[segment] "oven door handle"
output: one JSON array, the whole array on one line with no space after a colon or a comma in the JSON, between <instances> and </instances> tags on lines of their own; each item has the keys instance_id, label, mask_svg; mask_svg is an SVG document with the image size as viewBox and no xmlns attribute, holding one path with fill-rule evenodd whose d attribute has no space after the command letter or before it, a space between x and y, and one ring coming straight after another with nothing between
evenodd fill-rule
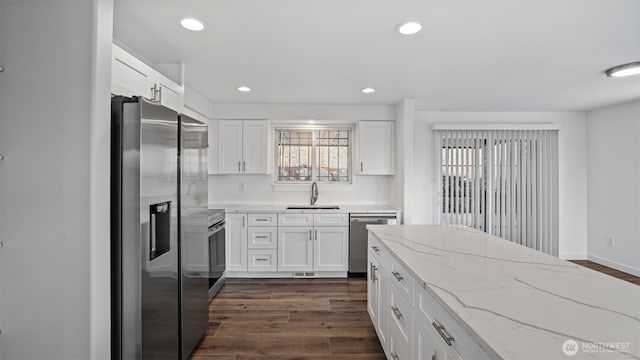
<instances>
[{"instance_id":1,"label":"oven door handle","mask_svg":"<svg viewBox=\"0 0 640 360\"><path fill-rule=\"evenodd\" d=\"M218 225L214 227L209 227L208 236L209 237L221 230L224 229L225 225L225 222L223 222Z\"/></svg>"}]
</instances>

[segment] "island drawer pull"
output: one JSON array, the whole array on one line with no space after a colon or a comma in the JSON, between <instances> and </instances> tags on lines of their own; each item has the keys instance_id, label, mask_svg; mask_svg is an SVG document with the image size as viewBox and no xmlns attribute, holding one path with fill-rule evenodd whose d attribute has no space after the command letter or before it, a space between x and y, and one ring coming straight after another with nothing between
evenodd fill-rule
<instances>
[{"instance_id":1,"label":"island drawer pull","mask_svg":"<svg viewBox=\"0 0 640 360\"><path fill-rule=\"evenodd\" d=\"M264 218L258 218L254 219L255 221L260 222L265 222L270 221L270 219Z\"/></svg>"},{"instance_id":2,"label":"island drawer pull","mask_svg":"<svg viewBox=\"0 0 640 360\"><path fill-rule=\"evenodd\" d=\"M256 235L255 238L258 239L266 239L269 237L266 235Z\"/></svg>"},{"instance_id":3,"label":"island drawer pull","mask_svg":"<svg viewBox=\"0 0 640 360\"><path fill-rule=\"evenodd\" d=\"M268 261L268 259L266 258L256 258L256 261Z\"/></svg>"},{"instance_id":4,"label":"island drawer pull","mask_svg":"<svg viewBox=\"0 0 640 360\"><path fill-rule=\"evenodd\" d=\"M399 272L395 271L391 272L398 281L402 281L404 278L405 277L401 276Z\"/></svg>"},{"instance_id":5,"label":"island drawer pull","mask_svg":"<svg viewBox=\"0 0 640 360\"><path fill-rule=\"evenodd\" d=\"M396 353L392 352L391 351L391 355L390 353L392 360L399 360L399 356Z\"/></svg>"},{"instance_id":6,"label":"island drawer pull","mask_svg":"<svg viewBox=\"0 0 640 360\"><path fill-rule=\"evenodd\" d=\"M370 274L372 282L374 282L378 279L377 278L376 274L377 268L372 262L371 265L371 272L370 270L371 276Z\"/></svg>"},{"instance_id":7,"label":"island drawer pull","mask_svg":"<svg viewBox=\"0 0 640 360\"><path fill-rule=\"evenodd\" d=\"M395 316L398 320L402 318L403 316L399 309L395 306L391 306L391 308Z\"/></svg>"},{"instance_id":8,"label":"island drawer pull","mask_svg":"<svg viewBox=\"0 0 640 360\"><path fill-rule=\"evenodd\" d=\"M379 252L380 250L380 248L376 246L371 246L372 248L375 252Z\"/></svg>"},{"instance_id":9,"label":"island drawer pull","mask_svg":"<svg viewBox=\"0 0 640 360\"><path fill-rule=\"evenodd\" d=\"M454 338L447 333L445 327L435 321L431 323L433 326L448 345L451 346L453 341L454 341Z\"/></svg>"}]
</instances>

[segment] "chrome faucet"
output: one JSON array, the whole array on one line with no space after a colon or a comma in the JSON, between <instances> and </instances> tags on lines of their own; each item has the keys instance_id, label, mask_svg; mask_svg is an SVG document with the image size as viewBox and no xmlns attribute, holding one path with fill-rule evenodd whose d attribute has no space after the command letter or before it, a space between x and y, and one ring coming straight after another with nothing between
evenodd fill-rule
<instances>
[{"instance_id":1,"label":"chrome faucet","mask_svg":"<svg viewBox=\"0 0 640 360\"><path fill-rule=\"evenodd\" d=\"M317 183L315 181L312 183L311 194L311 206L314 206L318 199L318 195L319 195Z\"/></svg>"}]
</instances>

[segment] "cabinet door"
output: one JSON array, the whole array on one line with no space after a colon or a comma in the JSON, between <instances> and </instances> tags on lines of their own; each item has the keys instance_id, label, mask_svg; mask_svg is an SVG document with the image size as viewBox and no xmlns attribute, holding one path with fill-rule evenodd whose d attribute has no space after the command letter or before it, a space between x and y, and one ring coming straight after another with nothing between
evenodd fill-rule
<instances>
[{"instance_id":1,"label":"cabinet door","mask_svg":"<svg viewBox=\"0 0 640 360\"><path fill-rule=\"evenodd\" d=\"M247 271L247 239L246 214L228 214L226 217L225 240L226 246L226 270L231 271Z\"/></svg>"},{"instance_id":2,"label":"cabinet door","mask_svg":"<svg viewBox=\"0 0 640 360\"><path fill-rule=\"evenodd\" d=\"M209 143L208 150L208 174L218 174L218 145L219 141L218 132L218 120L208 120L208 139Z\"/></svg>"},{"instance_id":3,"label":"cabinet door","mask_svg":"<svg viewBox=\"0 0 640 360\"><path fill-rule=\"evenodd\" d=\"M131 96L142 96L148 99L152 98L151 89L153 80L149 79L151 70L149 66L143 63L139 60L116 45L112 45L112 87L111 92L116 95Z\"/></svg>"},{"instance_id":4,"label":"cabinet door","mask_svg":"<svg viewBox=\"0 0 640 360\"><path fill-rule=\"evenodd\" d=\"M269 150L268 141L268 122L265 120L247 120L243 122L243 157L242 172L248 174L268 174L268 169Z\"/></svg>"},{"instance_id":5,"label":"cabinet door","mask_svg":"<svg viewBox=\"0 0 640 360\"><path fill-rule=\"evenodd\" d=\"M357 170L360 175L390 175L394 173L393 158L393 122L389 121L360 121L358 125L358 139L359 145L358 150L359 161L356 165Z\"/></svg>"},{"instance_id":6,"label":"cabinet door","mask_svg":"<svg viewBox=\"0 0 640 360\"><path fill-rule=\"evenodd\" d=\"M180 106L181 90L177 84L172 84L166 79L159 77L156 82L159 92L157 101L162 105L176 111L180 111Z\"/></svg>"},{"instance_id":7,"label":"cabinet door","mask_svg":"<svg viewBox=\"0 0 640 360\"><path fill-rule=\"evenodd\" d=\"M313 227L280 227L278 231L278 271L313 271Z\"/></svg>"},{"instance_id":8,"label":"cabinet door","mask_svg":"<svg viewBox=\"0 0 640 360\"><path fill-rule=\"evenodd\" d=\"M372 251L368 251L368 256L367 293L367 309L373 324L376 329L379 333L378 327L379 325L378 318L379 311L378 294L378 284L379 264L376 257L373 255Z\"/></svg>"},{"instance_id":9,"label":"cabinet door","mask_svg":"<svg viewBox=\"0 0 640 360\"><path fill-rule=\"evenodd\" d=\"M390 303L389 292L390 288L389 279L389 273L384 263L380 262L378 268L378 293L377 291L379 311L378 312L378 328L379 340L386 353L388 353L389 347L389 315Z\"/></svg>"},{"instance_id":10,"label":"cabinet door","mask_svg":"<svg viewBox=\"0 0 640 360\"><path fill-rule=\"evenodd\" d=\"M219 120L218 137L218 173L223 174L239 174L242 170L242 140L243 122L236 120Z\"/></svg>"},{"instance_id":11,"label":"cabinet door","mask_svg":"<svg viewBox=\"0 0 640 360\"><path fill-rule=\"evenodd\" d=\"M314 271L348 271L348 227L316 227L314 231Z\"/></svg>"}]
</instances>

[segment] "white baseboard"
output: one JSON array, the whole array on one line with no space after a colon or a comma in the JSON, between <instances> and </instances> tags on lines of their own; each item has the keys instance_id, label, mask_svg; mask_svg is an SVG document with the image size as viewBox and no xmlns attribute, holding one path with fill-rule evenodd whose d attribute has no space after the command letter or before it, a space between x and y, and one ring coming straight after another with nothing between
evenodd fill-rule
<instances>
[{"instance_id":1,"label":"white baseboard","mask_svg":"<svg viewBox=\"0 0 640 360\"><path fill-rule=\"evenodd\" d=\"M561 259L566 260L586 260L589 258L588 257L587 253L560 253L558 257Z\"/></svg>"},{"instance_id":2,"label":"white baseboard","mask_svg":"<svg viewBox=\"0 0 640 360\"><path fill-rule=\"evenodd\" d=\"M320 272L315 272L314 275L304 277L296 276L296 272L250 272L226 271L226 278L348 278L348 272L330 272L326 271Z\"/></svg>"},{"instance_id":3,"label":"white baseboard","mask_svg":"<svg viewBox=\"0 0 640 360\"><path fill-rule=\"evenodd\" d=\"M595 262L599 264L613 268L617 270L637 276L640 276L640 268L637 268L630 266L614 261L603 258L595 255L589 254L588 256L588 260Z\"/></svg>"}]
</instances>

